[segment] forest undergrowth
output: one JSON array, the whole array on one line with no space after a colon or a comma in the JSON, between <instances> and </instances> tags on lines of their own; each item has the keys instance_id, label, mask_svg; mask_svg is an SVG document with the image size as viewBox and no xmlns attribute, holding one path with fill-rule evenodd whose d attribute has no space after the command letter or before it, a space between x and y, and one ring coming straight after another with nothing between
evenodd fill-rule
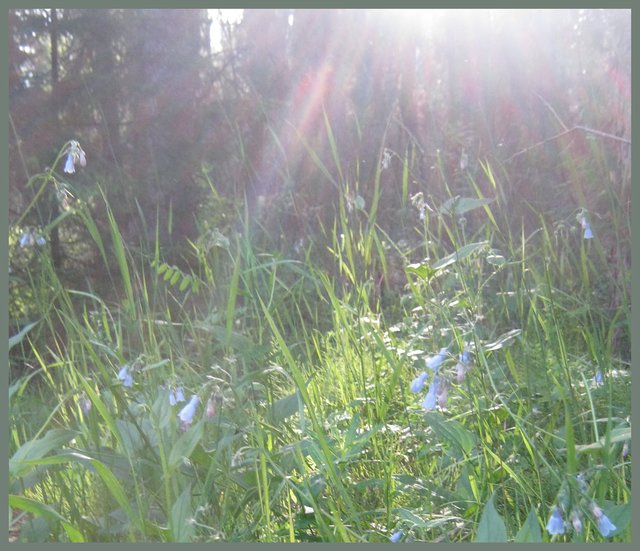
<instances>
[{"instance_id":1,"label":"forest undergrowth","mask_svg":"<svg viewBox=\"0 0 640 551\"><path fill-rule=\"evenodd\" d=\"M426 192L409 195L410 157L381 147L372 194L364 198L346 172L335 184L340 194L330 223L318 221L311 239L295 238L284 245L242 206L234 213L235 225L221 228L202 222L198 239L189 242L185 265L166 262L159 246L126 242L100 182L91 191L74 189L70 176L87 163L80 142L67 142L52 167L29 181L36 197L52 193L62 204L61 216L46 227L28 227L17 219L9 231L11 312L27 312L10 339L10 530L19 531L19 541L134 542L366 542L631 541L630 296L624 251L628 250L629 214L614 186L603 180L601 199L610 209L605 219L578 203L562 219L525 205L536 228L513 221L507 174L483 159L462 170L463 184L440 201ZM90 238L84 245L102 260L112 293L62 282L45 245L52 227L74 218ZM392 228L377 219L383 193L379 178L391 163L399 163L402 212ZM92 214L98 204L106 215L108 232L102 232ZM320 175L330 173L316 156Z\"/></svg>"}]
</instances>

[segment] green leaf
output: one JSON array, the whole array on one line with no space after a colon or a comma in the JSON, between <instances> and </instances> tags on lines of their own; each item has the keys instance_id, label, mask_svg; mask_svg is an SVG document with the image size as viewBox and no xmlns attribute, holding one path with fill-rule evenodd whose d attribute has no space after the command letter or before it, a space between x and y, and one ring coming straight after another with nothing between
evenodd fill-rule
<instances>
[{"instance_id":1,"label":"green leaf","mask_svg":"<svg viewBox=\"0 0 640 551\"><path fill-rule=\"evenodd\" d=\"M210 246L214 246L220 248L228 250L230 246L230 242L228 238L221 233L217 228L211 231L209 239Z\"/></svg>"},{"instance_id":2,"label":"green leaf","mask_svg":"<svg viewBox=\"0 0 640 551\"><path fill-rule=\"evenodd\" d=\"M169 455L168 462L170 468L174 468L182 461L183 457L189 457L202 438L203 434L203 420L200 421L180 436L173 446Z\"/></svg>"},{"instance_id":3,"label":"green leaf","mask_svg":"<svg viewBox=\"0 0 640 551\"><path fill-rule=\"evenodd\" d=\"M176 268L175 272L171 278L169 283L170 283L171 286L175 285L182 275L183 275L181 271L177 269Z\"/></svg>"},{"instance_id":4,"label":"green leaf","mask_svg":"<svg viewBox=\"0 0 640 551\"><path fill-rule=\"evenodd\" d=\"M515 542L520 543L542 543L542 534L535 510L533 506L531 507L524 524L523 524L515 538Z\"/></svg>"},{"instance_id":5,"label":"green leaf","mask_svg":"<svg viewBox=\"0 0 640 551\"><path fill-rule=\"evenodd\" d=\"M625 441L631 439L631 427L619 427L611 430L609 442L611 444ZM605 447L607 441L607 437L605 434L597 441L590 444L582 445L576 445L575 448L576 452L589 452L601 450Z\"/></svg>"},{"instance_id":6,"label":"green leaf","mask_svg":"<svg viewBox=\"0 0 640 551\"><path fill-rule=\"evenodd\" d=\"M274 423L278 423L298 412L302 404L302 399L298 390L295 393L280 399L275 402L272 407L272 419Z\"/></svg>"},{"instance_id":7,"label":"green leaf","mask_svg":"<svg viewBox=\"0 0 640 551\"><path fill-rule=\"evenodd\" d=\"M191 484L188 485L173 505L171 510L172 542L190 542L193 536L195 526L190 522L192 517L191 504Z\"/></svg>"},{"instance_id":8,"label":"green leaf","mask_svg":"<svg viewBox=\"0 0 640 551\"><path fill-rule=\"evenodd\" d=\"M34 515L43 517L50 520L59 521L62 525L70 541L74 543L81 543L85 541L81 532L71 525L71 523L50 506L22 496L13 495L9 495L9 506L24 511L28 512Z\"/></svg>"},{"instance_id":9,"label":"green leaf","mask_svg":"<svg viewBox=\"0 0 640 551\"><path fill-rule=\"evenodd\" d=\"M444 268L458 261L467 257L476 251L482 248L488 244L487 240L478 242L465 245L449 255L437 261L432 265L432 269L437 270Z\"/></svg>"},{"instance_id":10,"label":"green leaf","mask_svg":"<svg viewBox=\"0 0 640 551\"><path fill-rule=\"evenodd\" d=\"M38 321L28 324L21 329L17 334L10 337L8 343L8 350L11 350L15 346L20 343L29 331L36 325L37 325Z\"/></svg>"},{"instance_id":11,"label":"green leaf","mask_svg":"<svg viewBox=\"0 0 640 551\"><path fill-rule=\"evenodd\" d=\"M437 271L431 267L425 262L420 263L409 264L405 269L406 274L414 274L423 279L427 280L431 278Z\"/></svg>"},{"instance_id":12,"label":"green leaf","mask_svg":"<svg viewBox=\"0 0 640 551\"><path fill-rule=\"evenodd\" d=\"M631 521L632 508L630 503L618 505L610 507L603 507L603 510L607 516L616 527L616 530L611 533L611 535L620 534L627 529Z\"/></svg>"},{"instance_id":13,"label":"green leaf","mask_svg":"<svg viewBox=\"0 0 640 551\"><path fill-rule=\"evenodd\" d=\"M130 502L122 486L118 480L114 475L104 464L97 460L91 458L91 463L95 470L102 479L106 487L117 502L127 514L130 521L140 527L144 524L136 516L130 504Z\"/></svg>"},{"instance_id":14,"label":"green leaf","mask_svg":"<svg viewBox=\"0 0 640 551\"><path fill-rule=\"evenodd\" d=\"M484 351L494 351L500 349L512 343L510 342L516 337L521 334L522 330L520 329L514 329L510 331L499 336L495 341L484 346Z\"/></svg>"},{"instance_id":15,"label":"green leaf","mask_svg":"<svg viewBox=\"0 0 640 551\"><path fill-rule=\"evenodd\" d=\"M179 287L179 289L182 293L188 287L192 280L191 276L187 275L186 274L183 278Z\"/></svg>"},{"instance_id":16,"label":"green leaf","mask_svg":"<svg viewBox=\"0 0 640 551\"><path fill-rule=\"evenodd\" d=\"M46 518L41 516L26 520L25 524L21 524L19 529L20 533L18 541L20 543L47 543L50 539L50 535L51 529Z\"/></svg>"},{"instance_id":17,"label":"green leaf","mask_svg":"<svg viewBox=\"0 0 640 551\"><path fill-rule=\"evenodd\" d=\"M486 261L490 264L496 266L502 266L506 263L506 259L502 255L496 254L494 251L493 253L489 253L486 257Z\"/></svg>"},{"instance_id":18,"label":"green leaf","mask_svg":"<svg viewBox=\"0 0 640 551\"><path fill-rule=\"evenodd\" d=\"M365 201L363 197L359 195L357 195L355 199L355 206L357 210L364 210L366 205Z\"/></svg>"},{"instance_id":19,"label":"green leaf","mask_svg":"<svg viewBox=\"0 0 640 551\"><path fill-rule=\"evenodd\" d=\"M115 422L122 437L122 441L125 452L128 456L132 456L142 449L144 447L144 443L136 425L127 421L117 418Z\"/></svg>"},{"instance_id":20,"label":"green leaf","mask_svg":"<svg viewBox=\"0 0 640 551\"><path fill-rule=\"evenodd\" d=\"M439 208L438 212L441 214L460 215L464 213L491 203L496 199L490 198L469 198L457 196L448 200Z\"/></svg>"},{"instance_id":21,"label":"green leaf","mask_svg":"<svg viewBox=\"0 0 640 551\"><path fill-rule=\"evenodd\" d=\"M192 292L195 294L197 294L199 290L200 283L199 280L194 278L192 281Z\"/></svg>"},{"instance_id":22,"label":"green leaf","mask_svg":"<svg viewBox=\"0 0 640 551\"><path fill-rule=\"evenodd\" d=\"M486 504L482 513L476 534L475 541L479 543L496 542L507 542L507 536L505 523L495 508L494 503L494 496L493 494Z\"/></svg>"},{"instance_id":23,"label":"green leaf","mask_svg":"<svg viewBox=\"0 0 640 551\"><path fill-rule=\"evenodd\" d=\"M417 516L409 510L400 507L397 511L398 516L405 521L407 521L411 525L415 527L426 527L425 521L421 518Z\"/></svg>"},{"instance_id":24,"label":"green leaf","mask_svg":"<svg viewBox=\"0 0 640 551\"><path fill-rule=\"evenodd\" d=\"M46 433L43 438L29 441L24 443L14 454L9 463L9 471L11 476L19 477L24 476L36 463L34 462L39 460L53 450L67 443L79 433L65 429L52 429Z\"/></svg>"},{"instance_id":25,"label":"green leaf","mask_svg":"<svg viewBox=\"0 0 640 551\"><path fill-rule=\"evenodd\" d=\"M461 424L457 421L452 419L447 420L441 413L435 412L430 412L425 414L425 418L438 438L445 441L452 446L459 452L465 455L469 455L476 443L476 439L474 435Z\"/></svg>"}]
</instances>

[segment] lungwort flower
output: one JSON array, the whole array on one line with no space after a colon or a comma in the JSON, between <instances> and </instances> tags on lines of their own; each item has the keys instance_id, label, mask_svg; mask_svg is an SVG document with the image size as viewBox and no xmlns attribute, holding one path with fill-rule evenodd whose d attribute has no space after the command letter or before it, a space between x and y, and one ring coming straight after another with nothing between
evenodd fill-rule
<instances>
[{"instance_id":1,"label":"lungwort flower","mask_svg":"<svg viewBox=\"0 0 640 551\"><path fill-rule=\"evenodd\" d=\"M46 240L44 236L40 233L28 228L23 231L21 235L19 243L20 248L29 247L33 246L35 243L39 246L43 246L46 244Z\"/></svg>"},{"instance_id":2,"label":"lungwort flower","mask_svg":"<svg viewBox=\"0 0 640 551\"><path fill-rule=\"evenodd\" d=\"M86 166L86 158L85 153L80 146L79 142L72 140L69 142L69 146L67 150L67 155L63 171L70 174L75 173L75 165L78 164L83 167Z\"/></svg>"},{"instance_id":3,"label":"lungwort flower","mask_svg":"<svg viewBox=\"0 0 640 551\"><path fill-rule=\"evenodd\" d=\"M169 393L169 401L172 406L179 402L184 402L185 398L183 393L183 389L180 387L175 390L171 389Z\"/></svg>"},{"instance_id":4,"label":"lungwort flower","mask_svg":"<svg viewBox=\"0 0 640 551\"><path fill-rule=\"evenodd\" d=\"M594 386L598 387L603 385L604 383L603 375L601 371L599 370L598 370L592 380Z\"/></svg>"},{"instance_id":5,"label":"lungwort flower","mask_svg":"<svg viewBox=\"0 0 640 551\"><path fill-rule=\"evenodd\" d=\"M573 509L570 514L570 520L574 529L575 533L581 533L583 528L580 512L575 509Z\"/></svg>"},{"instance_id":6,"label":"lungwort flower","mask_svg":"<svg viewBox=\"0 0 640 551\"><path fill-rule=\"evenodd\" d=\"M437 405L443 410L446 406L448 397L449 385L448 381L446 379L440 383L437 390Z\"/></svg>"},{"instance_id":7,"label":"lungwort flower","mask_svg":"<svg viewBox=\"0 0 640 551\"><path fill-rule=\"evenodd\" d=\"M92 405L92 403L90 399L84 394L83 394L80 400L80 404L82 411L86 414L88 414L91 409Z\"/></svg>"},{"instance_id":8,"label":"lungwort flower","mask_svg":"<svg viewBox=\"0 0 640 551\"><path fill-rule=\"evenodd\" d=\"M123 382L123 386L128 387L133 387L133 378L129 371L129 365L127 364L122 367L118 373L117 378Z\"/></svg>"},{"instance_id":9,"label":"lungwort flower","mask_svg":"<svg viewBox=\"0 0 640 551\"><path fill-rule=\"evenodd\" d=\"M443 363L446 358L447 351L449 350L445 347L440 349L439 353L434 356L430 357L426 359L426 366L432 370L437 373L439 366Z\"/></svg>"},{"instance_id":10,"label":"lungwort flower","mask_svg":"<svg viewBox=\"0 0 640 551\"><path fill-rule=\"evenodd\" d=\"M577 214L576 218L580 224L583 230L583 239L592 239L594 236L589 222L586 213L587 212L583 209Z\"/></svg>"},{"instance_id":11,"label":"lungwort flower","mask_svg":"<svg viewBox=\"0 0 640 551\"><path fill-rule=\"evenodd\" d=\"M436 375L433 380L425 397L422 403L422 407L427 411L435 409L440 382L440 379L438 375Z\"/></svg>"},{"instance_id":12,"label":"lungwort flower","mask_svg":"<svg viewBox=\"0 0 640 551\"><path fill-rule=\"evenodd\" d=\"M546 527L547 530L550 535L560 535L564 534L565 529L564 525L564 521L559 507L555 506Z\"/></svg>"},{"instance_id":13,"label":"lungwort flower","mask_svg":"<svg viewBox=\"0 0 640 551\"><path fill-rule=\"evenodd\" d=\"M591 506L591 511L596 521L598 529L602 536L605 537L609 536L611 532L615 531L617 528L610 520L602 511L598 505L594 502Z\"/></svg>"},{"instance_id":14,"label":"lungwort flower","mask_svg":"<svg viewBox=\"0 0 640 551\"><path fill-rule=\"evenodd\" d=\"M184 408L179 412L178 416L182 424L182 428L186 430L191 423L199 402L199 398L197 395L193 395L190 400Z\"/></svg>"},{"instance_id":15,"label":"lungwort flower","mask_svg":"<svg viewBox=\"0 0 640 551\"><path fill-rule=\"evenodd\" d=\"M419 376L414 379L411 384L410 387L411 392L416 393L420 392L423 388L428 375L426 372L422 372Z\"/></svg>"}]
</instances>

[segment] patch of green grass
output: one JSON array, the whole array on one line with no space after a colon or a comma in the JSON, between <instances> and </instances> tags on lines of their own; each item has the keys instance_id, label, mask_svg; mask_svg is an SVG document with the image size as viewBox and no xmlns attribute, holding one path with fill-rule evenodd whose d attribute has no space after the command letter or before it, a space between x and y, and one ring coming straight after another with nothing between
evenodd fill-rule
<instances>
[{"instance_id":1,"label":"patch of green grass","mask_svg":"<svg viewBox=\"0 0 640 551\"><path fill-rule=\"evenodd\" d=\"M630 438L630 373L624 343L629 341L629 309L625 273L614 280L615 298L601 293L611 261L600 238L584 240L574 219L558 221L530 207L538 226L532 233L514 223L490 163L481 166L496 195L490 201L471 178L467 195L433 203L422 221L416 208L413 244L395 242L378 218L382 191L376 183L369 204L353 190L331 140L341 193L333 225L320 227L317 242L303 244L297 252L276 248L244 212L237 217L243 231L228 235L210 228L192 243L192 271L162 262L161 251L137 252L123 241L115 217L108 216L110 242L104 244L88 211L78 212L123 295L110 303L94 292L64 288L44 251L25 270L34 326L14 336L13 351L23 347L24 370L16 353L10 399L11 430L10 505L42 519L38 530L24 531L22 540L71 541L270 541L384 541L400 530L404 541L602 541L593 507L596 502L618 529L607 536L609 541L630 541L630 456L622 452ZM555 505L582 518L581 533L567 524L564 534L550 536L544 528ZM178 389L200 400L191 422L177 417L187 402L170 404L170 394ZM626 224L624 214L616 210L611 236ZM425 410L427 390L432 389L435 404ZM133 384L117 376L126 364ZM409 388L425 372L423 389ZM443 359L437 370L429 368L440 351ZM408 206L406 185L399 190Z\"/></svg>"}]
</instances>

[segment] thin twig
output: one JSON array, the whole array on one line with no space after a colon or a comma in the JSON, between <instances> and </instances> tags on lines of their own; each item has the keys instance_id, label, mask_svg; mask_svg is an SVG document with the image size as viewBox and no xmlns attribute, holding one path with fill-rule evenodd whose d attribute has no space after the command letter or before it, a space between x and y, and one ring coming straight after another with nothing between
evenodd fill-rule
<instances>
[{"instance_id":1,"label":"thin twig","mask_svg":"<svg viewBox=\"0 0 640 551\"><path fill-rule=\"evenodd\" d=\"M516 153L504 161L504 163L509 162L515 158L551 141L552 141L578 130L605 138L631 145L631 141L612 134L610 134L583 126L575 126L541 141Z\"/></svg>"},{"instance_id":2,"label":"thin twig","mask_svg":"<svg viewBox=\"0 0 640 551\"><path fill-rule=\"evenodd\" d=\"M565 131L569 129L568 128L553 108L540 94L536 94L537 96L545 105L551 112L560 124Z\"/></svg>"}]
</instances>

